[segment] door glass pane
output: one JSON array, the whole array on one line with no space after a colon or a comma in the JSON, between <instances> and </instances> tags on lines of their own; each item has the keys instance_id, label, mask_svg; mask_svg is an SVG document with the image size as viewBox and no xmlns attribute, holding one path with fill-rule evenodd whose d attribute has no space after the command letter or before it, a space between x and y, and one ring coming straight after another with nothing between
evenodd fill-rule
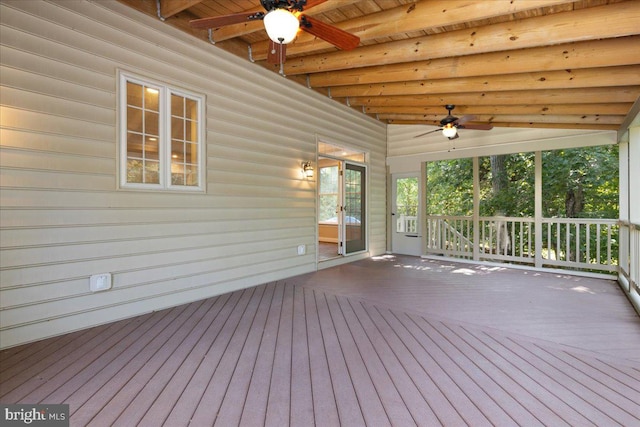
<instances>
[{"instance_id":1,"label":"door glass pane","mask_svg":"<svg viewBox=\"0 0 640 427\"><path fill-rule=\"evenodd\" d=\"M319 174L319 221L321 222L338 223L337 212L337 208L339 204L338 199L338 166L329 166L327 167L321 167Z\"/></svg>"},{"instance_id":2,"label":"door glass pane","mask_svg":"<svg viewBox=\"0 0 640 427\"><path fill-rule=\"evenodd\" d=\"M347 163L345 166L344 185L345 193L345 215L344 217L345 231L346 253L350 253L366 250L365 233L365 167L354 165Z\"/></svg>"},{"instance_id":3,"label":"door glass pane","mask_svg":"<svg viewBox=\"0 0 640 427\"><path fill-rule=\"evenodd\" d=\"M395 212L396 224L396 232L401 233L407 233L414 234L418 232L417 226L418 202L418 177L408 177L406 178L398 178L396 181L396 208Z\"/></svg>"}]
</instances>

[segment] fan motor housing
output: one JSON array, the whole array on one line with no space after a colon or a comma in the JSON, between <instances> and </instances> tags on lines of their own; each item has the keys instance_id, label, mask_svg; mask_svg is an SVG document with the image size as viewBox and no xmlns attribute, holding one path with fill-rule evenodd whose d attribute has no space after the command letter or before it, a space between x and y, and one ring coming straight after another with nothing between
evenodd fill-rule
<instances>
[{"instance_id":1,"label":"fan motor housing","mask_svg":"<svg viewBox=\"0 0 640 427\"><path fill-rule=\"evenodd\" d=\"M458 118L450 115L446 116L448 117L443 118L440 122L441 126L445 126L458 120Z\"/></svg>"}]
</instances>

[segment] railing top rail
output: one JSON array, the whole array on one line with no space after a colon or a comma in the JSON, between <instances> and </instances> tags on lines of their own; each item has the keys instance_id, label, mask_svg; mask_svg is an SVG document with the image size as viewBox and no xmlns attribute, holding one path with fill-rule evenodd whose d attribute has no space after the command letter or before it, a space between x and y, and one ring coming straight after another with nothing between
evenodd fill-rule
<instances>
[{"instance_id":1,"label":"railing top rail","mask_svg":"<svg viewBox=\"0 0 640 427\"><path fill-rule=\"evenodd\" d=\"M618 219L595 218L562 218L558 217L550 218L541 218L541 222L546 223L569 223L573 224L577 223L586 224L593 224L614 225L620 222ZM482 216L478 218L481 221L501 221L524 222L533 222L536 220L532 217L518 217L496 216ZM427 219L456 220L471 220L473 216L459 216L437 215L427 215Z\"/></svg>"},{"instance_id":2,"label":"railing top rail","mask_svg":"<svg viewBox=\"0 0 640 427\"><path fill-rule=\"evenodd\" d=\"M536 220L532 217L518 217L496 216L480 216L479 219L481 221L499 221L522 222L533 222Z\"/></svg>"},{"instance_id":3,"label":"railing top rail","mask_svg":"<svg viewBox=\"0 0 640 427\"><path fill-rule=\"evenodd\" d=\"M470 216L458 215L457 216L445 215L427 215L426 218L429 219L441 219L448 220L452 219L459 220L470 220L474 217Z\"/></svg>"},{"instance_id":4,"label":"railing top rail","mask_svg":"<svg viewBox=\"0 0 640 427\"><path fill-rule=\"evenodd\" d=\"M592 224L613 225L618 224L618 219L608 219L586 218L543 218L540 220L544 223L568 223L573 224L577 223L586 224Z\"/></svg>"}]
</instances>

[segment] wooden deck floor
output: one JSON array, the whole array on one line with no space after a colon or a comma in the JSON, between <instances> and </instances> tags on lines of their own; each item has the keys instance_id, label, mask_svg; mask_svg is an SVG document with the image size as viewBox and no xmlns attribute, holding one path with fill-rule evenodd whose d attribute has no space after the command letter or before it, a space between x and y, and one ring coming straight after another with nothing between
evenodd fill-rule
<instances>
[{"instance_id":1,"label":"wooden deck floor","mask_svg":"<svg viewBox=\"0 0 640 427\"><path fill-rule=\"evenodd\" d=\"M0 352L0 403L69 403L72 426L184 426L233 425L306 426L412 426L564 426L640 426L640 320L614 282L403 257L382 257L341 266L46 340Z\"/></svg>"}]
</instances>

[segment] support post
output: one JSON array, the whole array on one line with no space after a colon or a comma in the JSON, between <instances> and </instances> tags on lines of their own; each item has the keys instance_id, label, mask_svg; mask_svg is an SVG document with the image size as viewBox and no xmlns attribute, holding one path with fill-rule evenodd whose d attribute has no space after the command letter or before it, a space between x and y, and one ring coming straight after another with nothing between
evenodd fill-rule
<instances>
[{"instance_id":1,"label":"support post","mask_svg":"<svg viewBox=\"0 0 640 427\"><path fill-rule=\"evenodd\" d=\"M479 171L479 158L476 156L473 157L473 260L477 262L480 258L480 217L479 213L480 205L480 194Z\"/></svg>"},{"instance_id":2,"label":"support post","mask_svg":"<svg viewBox=\"0 0 640 427\"><path fill-rule=\"evenodd\" d=\"M534 200L534 222L535 244L534 242L535 252L534 259L536 268L541 268L543 264L542 251L543 232L542 225L542 156L541 151L535 151L535 177Z\"/></svg>"}]
</instances>

